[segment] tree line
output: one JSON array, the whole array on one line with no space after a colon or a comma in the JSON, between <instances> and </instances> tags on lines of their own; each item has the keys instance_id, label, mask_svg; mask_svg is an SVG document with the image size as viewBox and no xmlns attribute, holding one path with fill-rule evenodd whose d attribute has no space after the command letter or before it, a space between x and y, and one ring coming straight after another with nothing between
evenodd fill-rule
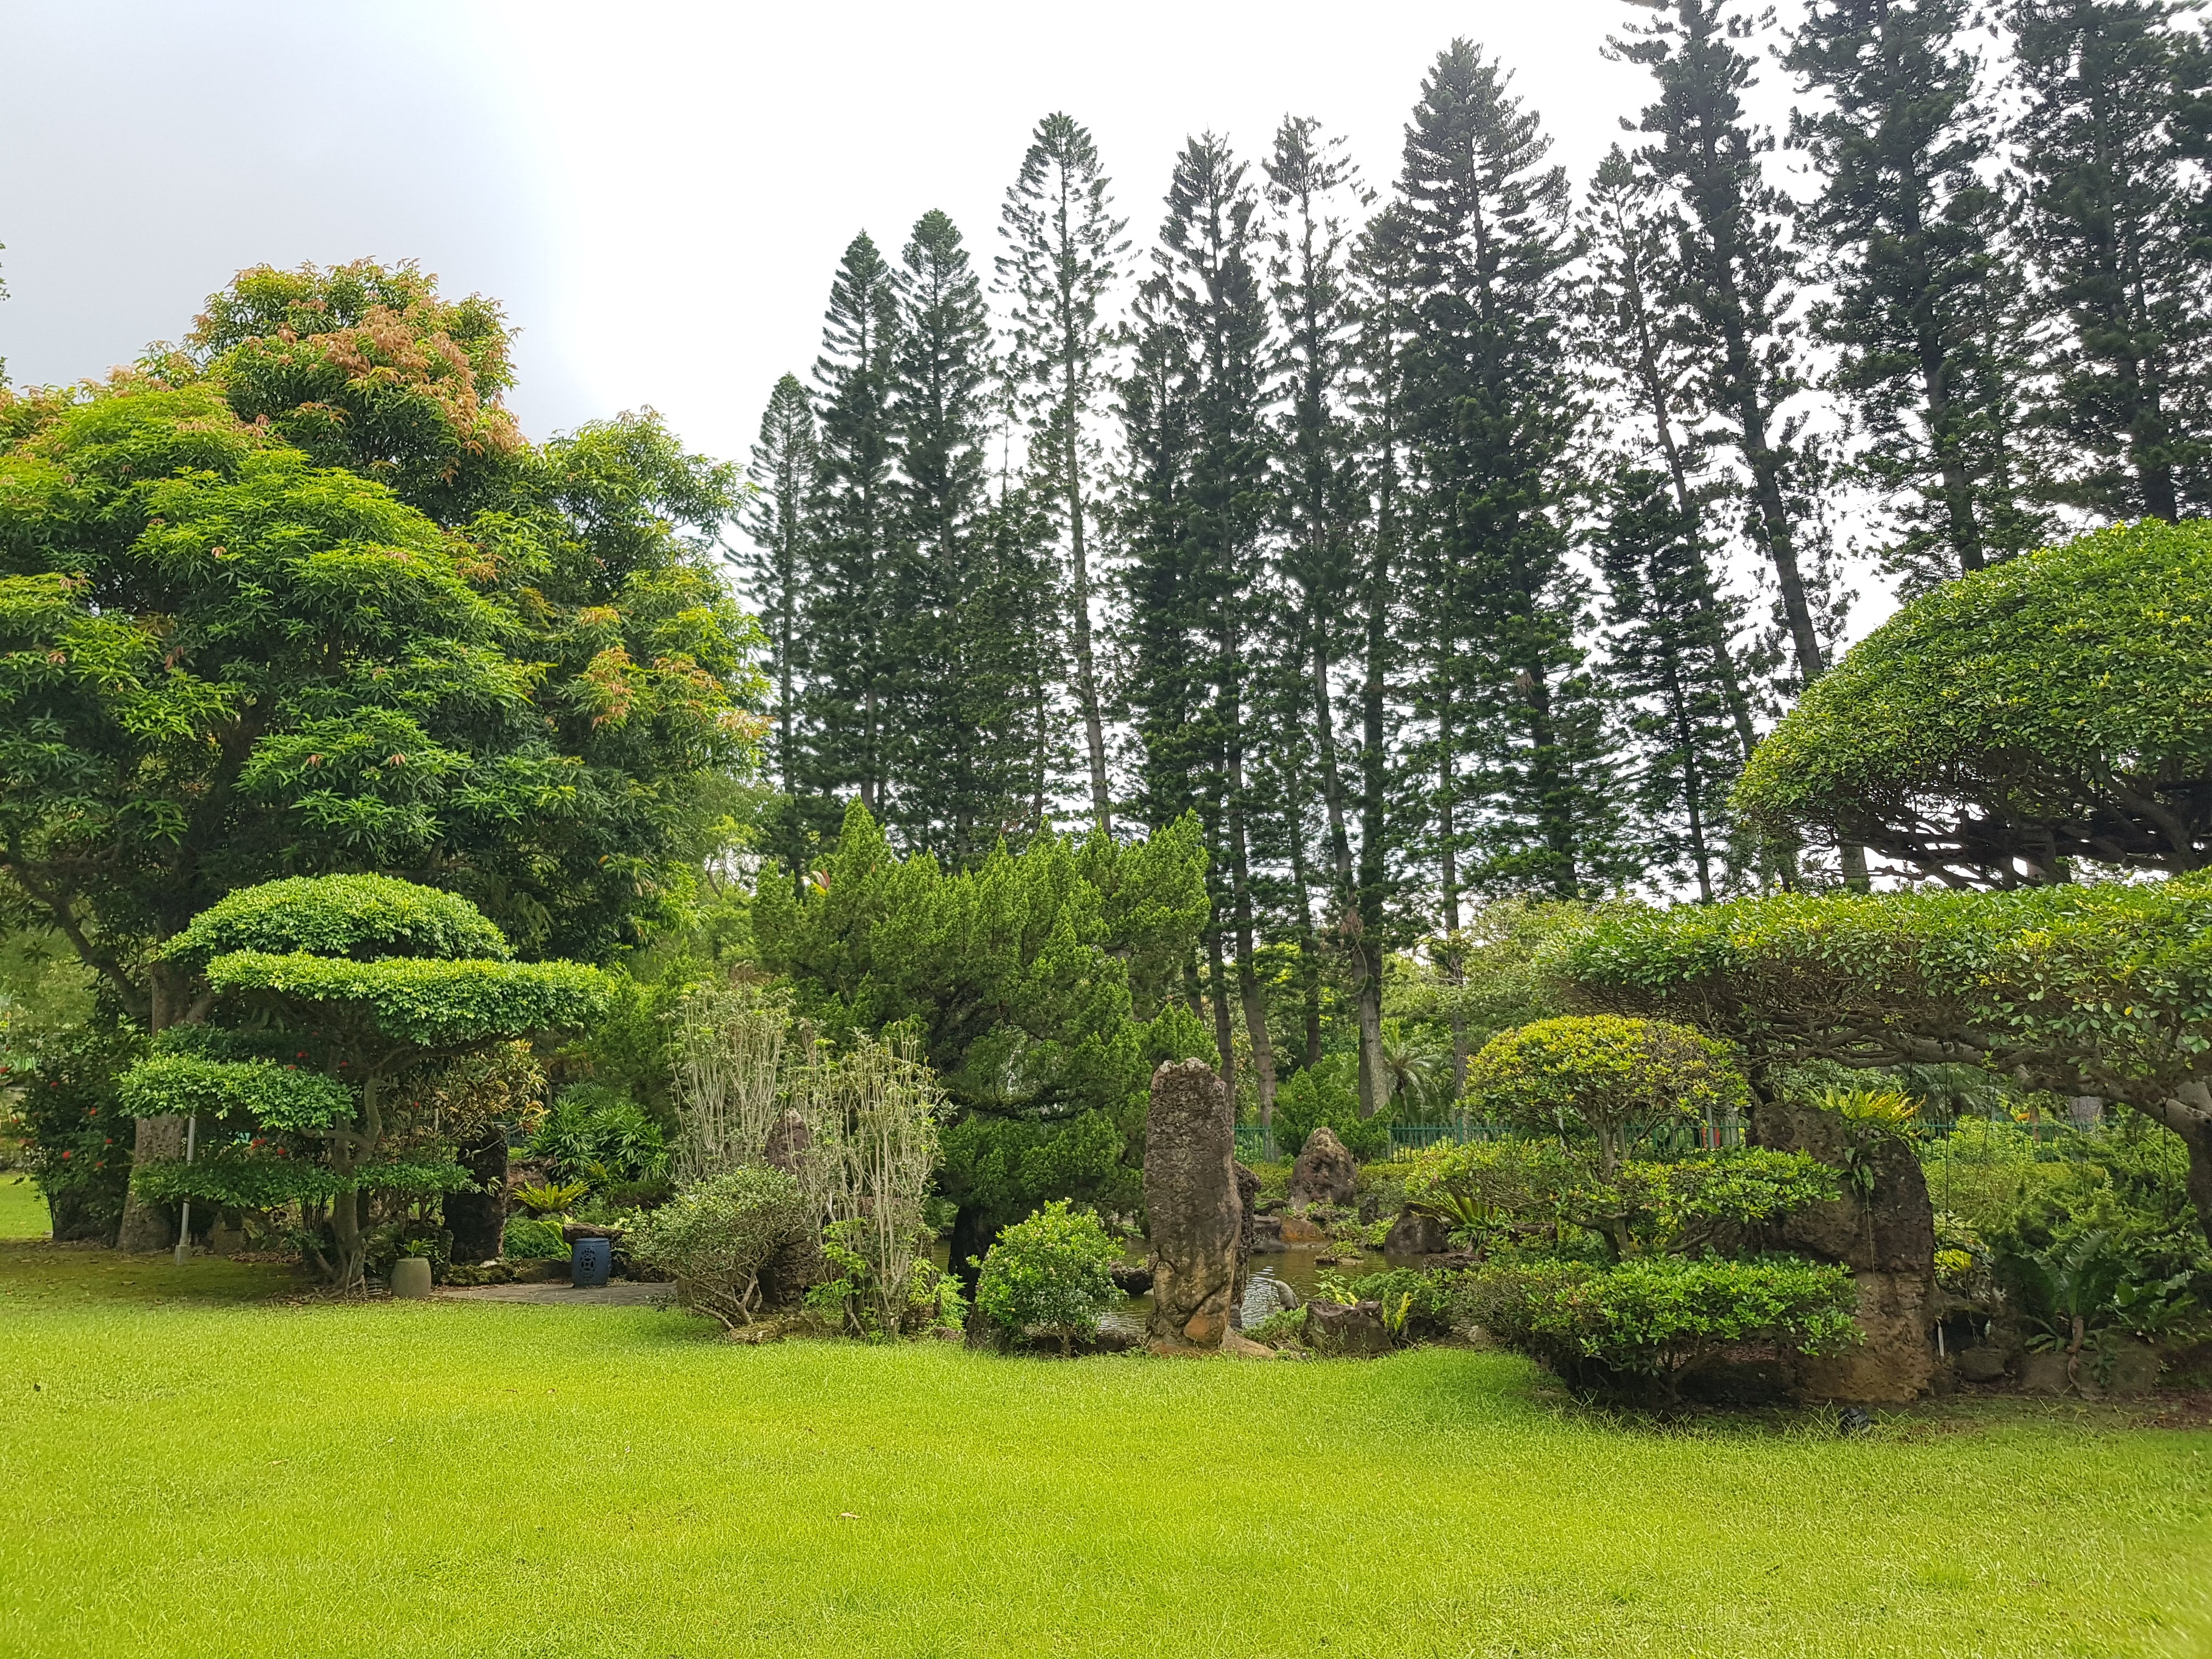
<instances>
[{"instance_id":1,"label":"tree line","mask_svg":"<svg viewBox=\"0 0 2212 1659\"><path fill-rule=\"evenodd\" d=\"M1439 52L1422 83L1395 179L1372 186L1316 119L1288 117L1256 156L1202 132L1176 155L1157 232L1139 246L1090 132L1064 112L1041 120L1007 192L989 269L942 211L921 216L894 259L863 232L837 266L811 384L787 374L773 389L753 459L747 584L769 637L777 806L769 847L803 881L856 798L906 846L963 866L1061 822L1126 832L1193 817L1202 829L1213 908L1183 977L1228 1066L1247 1054L1263 1112L1279 1073L1319 1059L1333 994L1357 1018L1362 1110L1386 1097L1380 1030L1387 956L1425 937L1449 977L1468 905L1504 892L1571 898L1638 884L1702 897L1869 878L1859 848L1791 845L1739 822L1729 793L1764 729L1831 663L1846 604L1837 574L1856 531L1906 594L2007 559L2082 522L2198 515L2212 489L2212 289L2206 284L2212 55L2183 10L2158 0L2021 0L1987 15L1958 0L1817 0L1789 33L1729 0L1640 4L1607 50L1649 72L1650 96L1588 179L1571 179L1501 63L1464 40ZM1784 133L1760 125L1744 103L1770 50L1801 97ZM1808 189L1784 189L1784 143L1810 163ZM1869 502L1862 525L1839 522L1838 498Z\"/></svg>"}]
</instances>

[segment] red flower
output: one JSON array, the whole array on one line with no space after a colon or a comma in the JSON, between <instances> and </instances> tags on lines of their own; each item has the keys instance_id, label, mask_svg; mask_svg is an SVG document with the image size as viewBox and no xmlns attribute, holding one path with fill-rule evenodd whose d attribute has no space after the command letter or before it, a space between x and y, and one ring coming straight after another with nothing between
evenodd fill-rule
<instances>
[{"instance_id":1,"label":"red flower","mask_svg":"<svg viewBox=\"0 0 2212 1659\"><path fill-rule=\"evenodd\" d=\"M63 1159L66 1161L70 1158L73 1155L71 1152L68 1150L64 1150L61 1155Z\"/></svg>"}]
</instances>

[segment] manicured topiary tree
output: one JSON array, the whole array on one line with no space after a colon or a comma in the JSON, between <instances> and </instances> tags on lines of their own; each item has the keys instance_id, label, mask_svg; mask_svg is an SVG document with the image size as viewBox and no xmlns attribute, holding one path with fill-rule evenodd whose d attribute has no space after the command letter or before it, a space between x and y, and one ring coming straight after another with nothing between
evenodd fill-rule
<instances>
[{"instance_id":1,"label":"manicured topiary tree","mask_svg":"<svg viewBox=\"0 0 2212 1659\"><path fill-rule=\"evenodd\" d=\"M1815 683L1754 754L1735 792L1737 811L1770 830L1856 842L1957 885L2008 887L2064 879L2069 859L2178 873L2212 864L2212 524L2145 522L2111 528L1957 580L1907 605Z\"/></svg>"},{"instance_id":2,"label":"manicured topiary tree","mask_svg":"<svg viewBox=\"0 0 2212 1659\"><path fill-rule=\"evenodd\" d=\"M1608 1174L1618 1167L1630 1135L1741 1108L1748 1099L1746 1085L1724 1047L1690 1028L1662 1020L1598 1015L1559 1017L1519 1026L1492 1039L1475 1057L1468 1071L1469 1096L1490 1115L1524 1129L1592 1137L1597 1144L1601 1169Z\"/></svg>"},{"instance_id":3,"label":"manicured topiary tree","mask_svg":"<svg viewBox=\"0 0 2212 1659\"><path fill-rule=\"evenodd\" d=\"M2185 876L2160 883L2054 886L1994 894L1926 892L1826 897L1801 896L1610 915L1563 944L1551 963L1582 1000L1623 1013L1690 1021L1741 1046L1756 1073L1810 1059L1871 1067L1909 1062L1977 1064L2063 1094L2095 1094L2125 1103L2178 1133L2190 1151L2189 1192L2209 1239L2212 1233L2212 876Z\"/></svg>"},{"instance_id":4,"label":"manicured topiary tree","mask_svg":"<svg viewBox=\"0 0 2212 1659\"><path fill-rule=\"evenodd\" d=\"M362 1194L372 1191L427 1195L459 1189L470 1181L446 1146L405 1118L393 1086L424 1068L537 1032L578 1027L604 1006L605 991L597 970L568 962L514 963L501 932L462 897L391 878L356 875L281 880L243 890L208 908L165 947L164 957L204 984L210 1012L207 1023L172 1026L122 1080L125 1108L136 1115L197 1115L210 1131L196 1158L143 1161L133 1173L134 1189L147 1201L201 1200L228 1207L266 1208L296 1200L323 1235L311 1252L325 1277L343 1289L361 1282L365 1253Z\"/></svg>"}]
</instances>

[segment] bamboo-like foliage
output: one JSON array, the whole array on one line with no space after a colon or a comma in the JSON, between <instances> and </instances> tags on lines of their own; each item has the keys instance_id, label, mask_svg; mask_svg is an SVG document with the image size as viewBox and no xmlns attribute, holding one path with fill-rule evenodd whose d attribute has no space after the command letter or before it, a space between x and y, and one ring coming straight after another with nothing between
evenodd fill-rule
<instances>
[{"instance_id":1,"label":"bamboo-like foliage","mask_svg":"<svg viewBox=\"0 0 2212 1659\"><path fill-rule=\"evenodd\" d=\"M898 1331L905 1314L924 1226L922 1200L939 1152L938 1126L946 1102L934 1075L904 1038L896 1035L882 1041L862 1035L848 1052L834 1057L818 1042L809 1042L790 1079L789 1097L807 1123L813 1139L800 1180L820 1204L826 1222L867 1264L866 1307L851 1310L884 1332Z\"/></svg>"},{"instance_id":2,"label":"bamboo-like foliage","mask_svg":"<svg viewBox=\"0 0 2212 1659\"><path fill-rule=\"evenodd\" d=\"M708 982L686 994L678 1010L674 1096L680 1125L674 1172L679 1184L687 1186L761 1161L769 1129L778 1113L779 1086L790 1017L784 1004L754 984Z\"/></svg>"}]
</instances>

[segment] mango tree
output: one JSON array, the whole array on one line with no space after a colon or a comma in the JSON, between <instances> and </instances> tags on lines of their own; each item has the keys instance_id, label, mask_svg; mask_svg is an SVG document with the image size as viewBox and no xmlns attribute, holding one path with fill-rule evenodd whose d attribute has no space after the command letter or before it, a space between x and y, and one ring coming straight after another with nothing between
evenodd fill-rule
<instances>
[{"instance_id":1,"label":"mango tree","mask_svg":"<svg viewBox=\"0 0 2212 1659\"><path fill-rule=\"evenodd\" d=\"M710 540L735 503L735 471L690 455L651 417L597 423L541 446L525 442L498 398L510 380L505 326L488 301L442 301L422 272L361 264L327 270L249 270L211 301L189 344L89 387L0 394L0 924L52 928L101 980L116 1023L150 1035L201 1016L207 989L159 947L229 891L283 875L372 869L434 879L483 905L523 954L603 959L681 912L715 796L764 727L744 706L765 684L747 659L758 635L718 575ZM181 1148L179 1123L142 1119L136 1150L152 1158ZM136 1205L122 1223L127 1248L167 1242Z\"/></svg>"}]
</instances>

